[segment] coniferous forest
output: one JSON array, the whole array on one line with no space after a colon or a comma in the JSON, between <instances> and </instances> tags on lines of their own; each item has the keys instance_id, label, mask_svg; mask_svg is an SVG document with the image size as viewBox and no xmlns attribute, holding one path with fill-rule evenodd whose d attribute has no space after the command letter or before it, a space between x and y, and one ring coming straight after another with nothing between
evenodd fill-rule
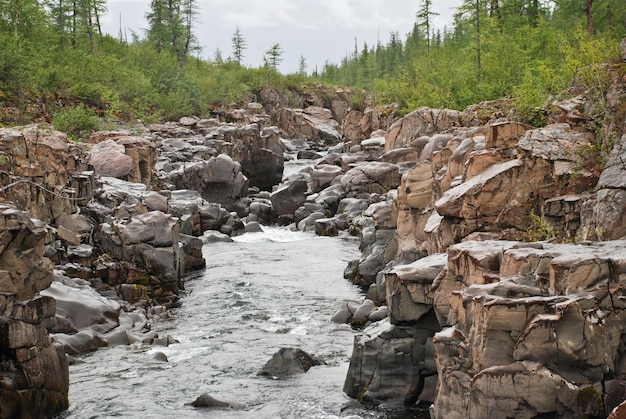
<instances>
[{"instance_id":1,"label":"coniferous forest","mask_svg":"<svg viewBox=\"0 0 626 419\"><path fill-rule=\"evenodd\" d=\"M306 71L306 51L302 51L300 71L285 76L277 71L282 52L280 44L274 44L258 67L243 66L241 60L247 46L244 33L237 28L232 37L232 51L228 57L218 49L212 59L201 59L193 28L197 18L197 0L152 0L147 18L149 28L143 33L104 35L99 20L107 11L106 0L0 0L0 123L6 125L44 120L67 132L96 129L102 120L142 120L146 122L175 119L185 115L207 116L216 106L245 101L265 87L295 91L342 86L365 91L370 104L396 103L400 113L421 107L461 109L473 103L502 98L511 98L520 119L538 125L550 100L570 86L573 80L585 88L603 88L604 79L602 67L619 59L619 40L626 34L626 3L622 0L465 0L456 11L453 24L441 30L433 28L432 0L415 1L415 25L409 34L391 33L387 41L372 45L362 44L356 39L351 53L339 63L327 62L320 70Z\"/></svg>"}]
</instances>

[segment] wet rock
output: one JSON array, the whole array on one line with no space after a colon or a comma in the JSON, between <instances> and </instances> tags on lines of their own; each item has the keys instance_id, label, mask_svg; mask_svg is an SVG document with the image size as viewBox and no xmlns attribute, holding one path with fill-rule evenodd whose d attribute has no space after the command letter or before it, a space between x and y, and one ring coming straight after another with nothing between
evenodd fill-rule
<instances>
[{"instance_id":1,"label":"wet rock","mask_svg":"<svg viewBox=\"0 0 626 419\"><path fill-rule=\"evenodd\" d=\"M278 378L284 378L295 374L306 373L311 367L326 364L317 358L300 349L288 348L282 348L267 362L257 375Z\"/></svg>"},{"instance_id":2,"label":"wet rock","mask_svg":"<svg viewBox=\"0 0 626 419\"><path fill-rule=\"evenodd\" d=\"M246 408L246 406L242 404L235 402L226 401L219 399L207 394L201 394L195 401L191 403L192 406L198 408L209 408L228 409L232 409L241 410Z\"/></svg>"},{"instance_id":3,"label":"wet rock","mask_svg":"<svg viewBox=\"0 0 626 419\"><path fill-rule=\"evenodd\" d=\"M217 231L207 231L202 235L202 240L204 244L221 242L233 242L233 239L229 236L223 233L221 233Z\"/></svg>"},{"instance_id":4,"label":"wet rock","mask_svg":"<svg viewBox=\"0 0 626 419\"><path fill-rule=\"evenodd\" d=\"M299 150L297 154L297 159L300 160L314 160L319 159L323 157L322 155L314 151L310 150Z\"/></svg>"},{"instance_id":5,"label":"wet rock","mask_svg":"<svg viewBox=\"0 0 626 419\"><path fill-rule=\"evenodd\" d=\"M262 227L258 222L254 221L245 224L245 232L248 233L259 233L264 231Z\"/></svg>"},{"instance_id":6,"label":"wet rock","mask_svg":"<svg viewBox=\"0 0 626 419\"><path fill-rule=\"evenodd\" d=\"M364 402L376 403L396 401L401 401L408 405L413 404L418 400L431 401L423 398L422 393L426 388L424 384L425 378L436 374L436 370L432 345L432 336L440 329L431 311L427 320L414 327L406 327L394 326L384 320L373 324L363 331L364 335L355 337L353 351L343 391L349 396Z\"/></svg>"},{"instance_id":7,"label":"wet rock","mask_svg":"<svg viewBox=\"0 0 626 419\"><path fill-rule=\"evenodd\" d=\"M179 237L184 255L184 272L190 272L194 270L202 269L206 266L206 262L203 256L202 252L203 240L199 238L182 234L180 234Z\"/></svg>"},{"instance_id":8,"label":"wet rock","mask_svg":"<svg viewBox=\"0 0 626 419\"><path fill-rule=\"evenodd\" d=\"M345 301L340 304L340 306L333 315L331 319L332 323L337 323L344 324L349 323L355 310L356 302L351 302Z\"/></svg>"},{"instance_id":9,"label":"wet rock","mask_svg":"<svg viewBox=\"0 0 626 419\"><path fill-rule=\"evenodd\" d=\"M158 351L153 354L153 359L160 362L169 362L167 355L162 352Z\"/></svg>"},{"instance_id":10,"label":"wet rock","mask_svg":"<svg viewBox=\"0 0 626 419\"><path fill-rule=\"evenodd\" d=\"M270 198L274 212L279 216L286 216L292 218L294 213L306 200L306 195L308 191L308 186L306 180L298 179L294 179L282 185L270 195Z\"/></svg>"}]
</instances>

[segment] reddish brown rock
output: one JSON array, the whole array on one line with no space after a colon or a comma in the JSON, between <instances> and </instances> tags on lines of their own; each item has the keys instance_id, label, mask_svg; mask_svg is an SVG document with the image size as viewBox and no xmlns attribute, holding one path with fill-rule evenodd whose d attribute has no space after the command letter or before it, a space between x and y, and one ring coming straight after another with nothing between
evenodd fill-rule
<instances>
[{"instance_id":1,"label":"reddish brown rock","mask_svg":"<svg viewBox=\"0 0 626 419\"><path fill-rule=\"evenodd\" d=\"M69 372L66 357L51 342L46 328L54 325L55 299L39 296L39 292L48 287L52 281L52 263L42 255L46 230L42 222L32 219L25 213L7 205L0 205L0 223L2 227L0 253L0 351L3 355L0 370L3 385L0 394L0 418L37 418L57 415L68 407Z\"/></svg>"}]
</instances>

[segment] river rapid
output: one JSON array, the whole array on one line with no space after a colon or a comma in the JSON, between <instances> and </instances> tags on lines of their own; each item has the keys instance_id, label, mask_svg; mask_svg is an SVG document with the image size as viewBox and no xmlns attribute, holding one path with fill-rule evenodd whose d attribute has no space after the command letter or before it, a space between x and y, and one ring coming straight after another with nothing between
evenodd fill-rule
<instances>
[{"instance_id":1,"label":"river rapid","mask_svg":"<svg viewBox=\"0 0 626 419\"><path fill-rule=\"evenodd\" d=\"M344 409L345 404L354 404L342 391L355 332L347 325L332 324L330 319L340 302L346 300L362 300L363 296L358 288L342 278L347 261L359 257L358 242L355 238L330 238L268 226L264 233L251 233L236 237L234 243L214 243L205 245L203 250L207 265L206 269L188 276L180 307L173 311L173 319L154 326L160 335L170 335L181 342L167 347L136 345L105 348L81 357L78 363L70 367L70 407L64 417L71 418L110 417L139 418L328 418L341 417L364 418L385 417L382 413L355 407ZM327 365L311 368L307 373L280 380L257 377L257 372L282 347L299 348L324 359ZM210 410L193 408L189 404L204 392L220 399L246 404L246 410ZM155 352L163 352L170 362L159 362L154 359Z\"/></svg>"}]
</instances>

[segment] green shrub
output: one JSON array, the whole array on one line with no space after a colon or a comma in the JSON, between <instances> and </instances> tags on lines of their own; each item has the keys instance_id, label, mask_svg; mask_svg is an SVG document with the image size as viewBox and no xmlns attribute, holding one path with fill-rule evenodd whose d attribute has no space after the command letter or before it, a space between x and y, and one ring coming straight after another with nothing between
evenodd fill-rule
<instances>
[{"instance_id":1,"label":"green shrub","mask_svg":"<svg viewBox=\"0 0 626 419\"><path fill-rule=\"evenodd\" d=\"M92 109L87 108L83 105L79 105L62 109L54 113L52 119L52 123L57 130L67 133L71 138L75 140L86 133L90 133L99 129L100 127L100 120Z\"/></svg>"}]
</instances>

